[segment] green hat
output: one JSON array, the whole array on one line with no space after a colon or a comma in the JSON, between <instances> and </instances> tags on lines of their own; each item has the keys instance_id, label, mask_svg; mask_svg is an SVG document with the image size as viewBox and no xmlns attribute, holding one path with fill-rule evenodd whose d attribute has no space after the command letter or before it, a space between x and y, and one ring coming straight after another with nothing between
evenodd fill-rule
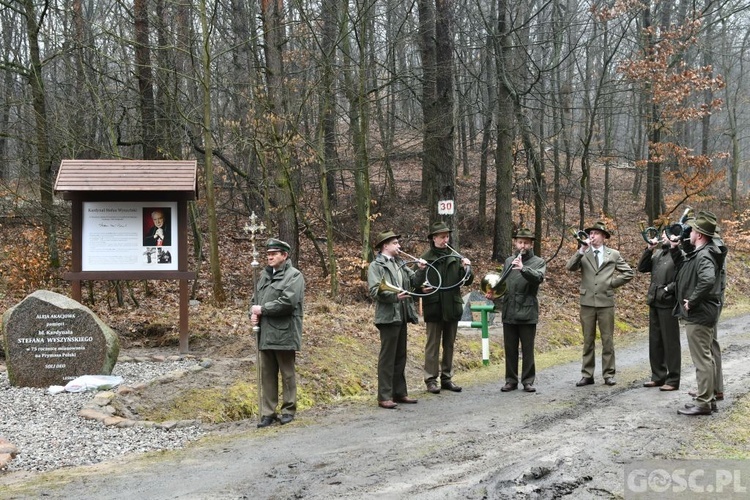
<instances>
[{"instance_id":1,"label":"green hat","mask_svg":"<svg viewBox=\"0 0 750 500\"><path fill-rule=\"evenodd\" d=\"M450 233L453 231L443 222L436 222L431 225L430 230L428 234L428 239L437 234L445 233L446 232Z\"/></svg>"},{"instance_id":2,"label":"green hat","mask_svg":"<svg viewBox=\"0 0 750 500\"><path fill-rule=\"evenodd\" d=\"M535 236L534 234L530 229L526 228L520 228L514 236L514 238L518 239L519 238L524 238L528 239L535 240Z\"/></svg>"},{"instance_id":3,"label":"green hat","mask_svg":"<svg viewBox=\"0 0 750 500\"><path fill-rule=\"evenodd\" d=\"M587 233L592 230L597 230L603 233L608 240L611 236L611 234L606 228L606 224L602 221L597 221L590 227L585 229L586 234Z\"/></svg>"},{"instance_id":4,"label":"green hat","mask_svg":"<svg viewBox=\"0 0 750 500\"><path fill-rule=\"evenodd\" d=\"M391 230L378 233L374 240L373 247L379 249L386 241L393 239L397 239L401 236L396 234Z\"/></svg>"},{"instance_id":5,"label":"green hat","mask_svg":"<svg viewBox=\"0 0 750 500\"><path fill-rule=\"evenodd\" d=\"M281 240L273 238L269 238L266 244L267 252L278 251L289 253L291 252L291 248L289 244Z\"/></svg>"},{"instance_id":6,"label":"green hat","mask_svg":"<svg viewBox=\"0 0 750 500\"><path fill-rule=\"evenodd\" d=\"M700 211L694 220L688 220L688 225L700 233L711 238L715 238L716 224L716 217L713 213L705 211Z\"/></svg>"}]
</instances>

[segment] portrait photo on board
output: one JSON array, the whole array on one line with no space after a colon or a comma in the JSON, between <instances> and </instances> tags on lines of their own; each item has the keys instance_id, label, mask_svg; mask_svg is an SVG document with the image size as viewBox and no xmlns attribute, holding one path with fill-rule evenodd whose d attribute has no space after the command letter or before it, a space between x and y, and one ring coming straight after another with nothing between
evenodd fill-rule
<instances>
[{"instance_id":1,"label":"portrait photo on board","mask_svg":"<svg viewBox=\"0 0 750 500\"><path fill-rule=\"evenodd\" d=\"M144 207L143 210L143 246L152 247L162 247L171 246L171 229L170 225L171 217L171 208L167 207Z\"/></svg>"}]
</instances>

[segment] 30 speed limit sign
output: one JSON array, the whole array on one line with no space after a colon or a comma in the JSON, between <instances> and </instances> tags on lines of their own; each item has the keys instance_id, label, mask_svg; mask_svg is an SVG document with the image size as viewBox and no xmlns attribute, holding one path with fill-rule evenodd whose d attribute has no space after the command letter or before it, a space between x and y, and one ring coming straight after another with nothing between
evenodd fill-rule
<instances>
[{"instance_id":1,"label":"30 speed limit sign","mask_svg":"<svg viewBox=\"0 0 750 500\"><path fill-rule=\"evenodd\" d=\"M443 215L453 215L455 212L455 205L454 200L443 200L438 202L438 214Z\"/></svg>"}]
</instances>

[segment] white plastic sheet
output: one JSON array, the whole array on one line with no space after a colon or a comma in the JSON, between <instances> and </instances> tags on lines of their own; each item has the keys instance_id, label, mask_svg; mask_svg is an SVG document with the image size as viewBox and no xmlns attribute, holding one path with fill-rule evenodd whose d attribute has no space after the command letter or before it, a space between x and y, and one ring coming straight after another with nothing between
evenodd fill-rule
<instances>
[{"instance_id":1,"label":"white plastic sheet","mask_svg":"<svg viewBox=\"0 0 750 500\"><path fill-rule=\"evenodd\" d=\"M50 386L48 390L49 394L57 394L63 392L69 392L73 393L91 391L107 390L117 386L123 382L123 377L119 376L97 375L84 375L70 381L64 386Z\"/></svg>"}]
</instances>

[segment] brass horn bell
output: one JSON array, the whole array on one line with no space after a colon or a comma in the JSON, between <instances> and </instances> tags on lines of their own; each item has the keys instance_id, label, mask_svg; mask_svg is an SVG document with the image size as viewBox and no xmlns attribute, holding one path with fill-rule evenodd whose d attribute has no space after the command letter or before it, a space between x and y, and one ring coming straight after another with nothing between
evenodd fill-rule
<instances>
[{"instance_id":1,"label":"brass horn bell","mask_svg":"<svg viewBox=\"0 0 750 500\"><path fill-rule=\"evenodd\" d=\"M489 272L481 279L480 288L485 295L489 292L493 293L491 298L496 299L501 297L507 292L507 284L501 275L495 272Z\"/></svg>"},{"instance_id":2,"label":"brass horn bell","mask_svg":"<svg viewBox=\"0 0 750 500\"><path fill-rule=\"evenodd\" d=\"M402 293L409 293L409 292L391 284L383 277L378 288L378 292L392 292L397 294Z\"/></svg>"}]
</instances>

